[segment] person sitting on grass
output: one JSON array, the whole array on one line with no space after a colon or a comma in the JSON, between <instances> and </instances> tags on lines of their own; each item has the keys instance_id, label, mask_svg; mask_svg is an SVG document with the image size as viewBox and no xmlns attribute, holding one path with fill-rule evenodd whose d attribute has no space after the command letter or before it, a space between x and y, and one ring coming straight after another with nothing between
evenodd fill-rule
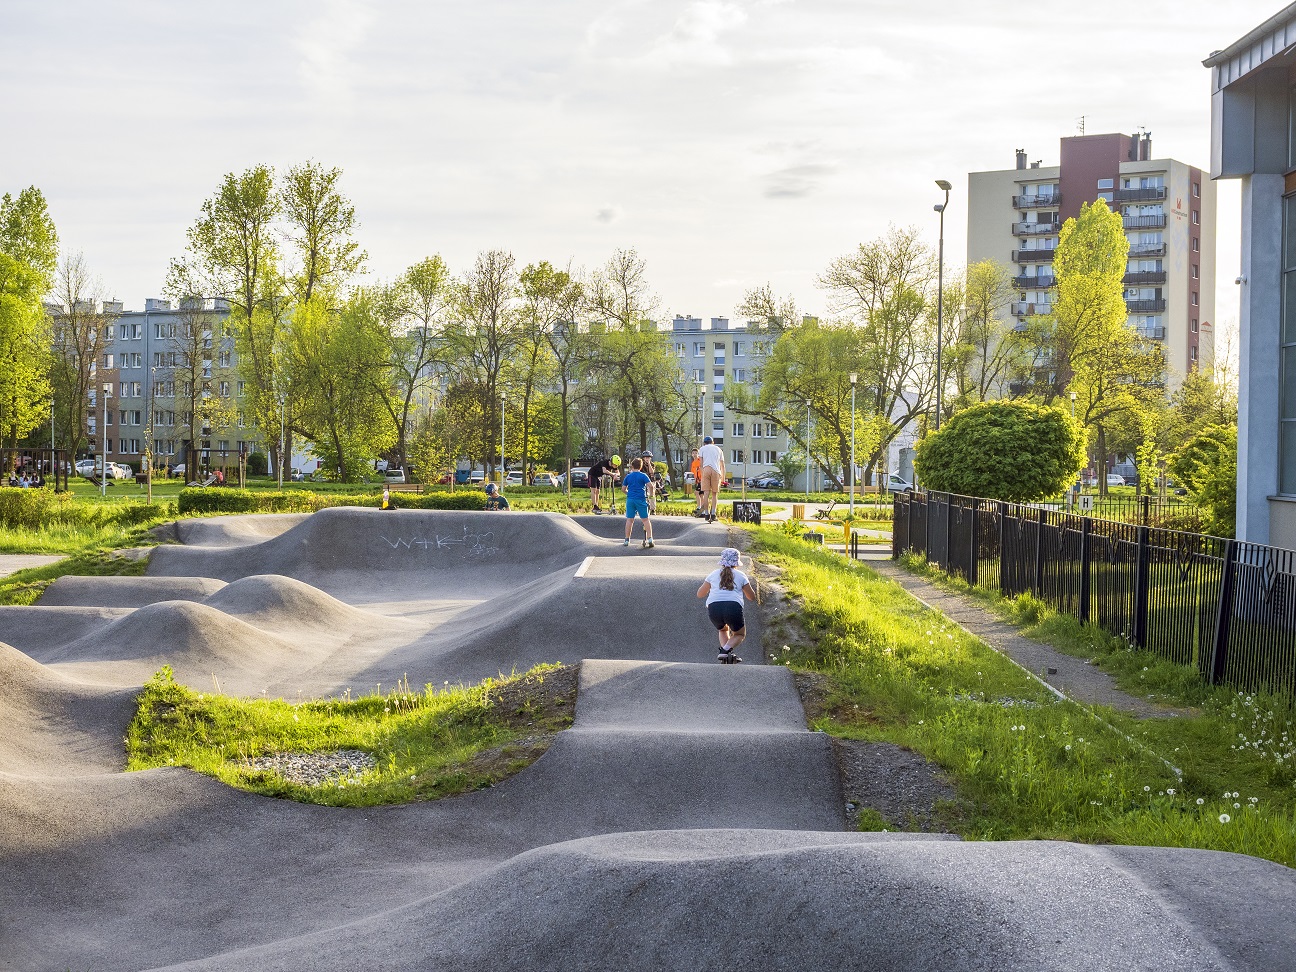
<instances>
[{"instance_id":1,"label":"person sitting on grass","mask_svg":"<svg viewBox=\"0 0 1296 972\"><path fill-rule=\"evenodd\" d=\"M738 569L741 560L739 552L736 548L725 548L720 555L719 568L708 575L697 591L697 598L706 598L707 615L718 631L720 646L718 660L722 663L739 663L742 659L733 652L745 639L744 598L755 601L756 595L748 577Z\"/></svg>"},{"instance_id":2,"label":"person sitting on grass","mask_svg":"<svg viewBox=\"0 0 1296 972\"><path fill-rule=\"evenodd\" d=\"M509 502L502 494L496 484L492 483L488 483L485 488L486 496L486 504L485 509L489 511L509 510L510 506Z\"/></svg>"}]
</instances>

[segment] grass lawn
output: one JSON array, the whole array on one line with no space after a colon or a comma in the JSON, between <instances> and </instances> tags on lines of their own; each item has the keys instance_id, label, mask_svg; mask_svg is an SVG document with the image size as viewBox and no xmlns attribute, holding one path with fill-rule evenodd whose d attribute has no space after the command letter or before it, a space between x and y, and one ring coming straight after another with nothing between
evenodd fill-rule
<instances>
[{"instance_id":1,"label":"grass lawn","mask_svg":"<svg viewBox=\"0 0 1296 972\"><path fill-rule=\"evenodd\" d=\"M1125 682L1195 708L1188 718L1138 720L1102 708L1095 717L1082 705L1060 701L1010 661L866 567L771 529L754 530L758 557L784 568L781 583L799 602L797 629L773 629L769 638L787 641L776 653L792 668L819 673L827 683L827 703L812 727L845 738L896 743L916 751L943 768L956 788L958 799L941 809L944 826L971 839L1049 838L1089 842L1195 847L1243 852L1296 867L1296 741L1292 737L1290 700L1243 696L1190 683L1179 673L1156 669L1140 653L1118 652ZM1050 621L1028 604L1018 607L1039 625ZM1178 777L1162 759L1182 769Z\"/></svg>"},{"instance_id":2,"label":"grass lawn","mask_svg":"<svg viewBox=\"0 0 1296 972\"><path fill-rule=\"evenodd\" d=\"M576 687L576 669L557 665L542 665L523 673L469 687L427 686L420 691L403 684L359 698L344 697L297 702L280 699L244 698L195 691L176 683L167 667L145 685L126 737L129 770L182 765L253 793L333 806L370 806L438 798L491 785L529 765L547 749L554 733L572 724ZM352 749L371 754L376 764L372 769L338 775L316 786L295 782L276 772L251 766L250 760L271 754L326 753Z\"/></svg>"}]
</instances>

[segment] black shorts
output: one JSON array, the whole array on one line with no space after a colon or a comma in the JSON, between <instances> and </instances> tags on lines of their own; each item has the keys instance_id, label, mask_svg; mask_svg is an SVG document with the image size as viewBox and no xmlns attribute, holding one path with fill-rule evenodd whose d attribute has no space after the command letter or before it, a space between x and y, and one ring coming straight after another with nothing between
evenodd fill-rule
<instances>
[{"instance_id":1,"label":"black shorts","mask_svg":"<svg viewBox=\"0 0 1296 972\"><path fill-rule=\"evenodd\" d=\"M744 629L745 625L744 619L743 604L733 601L717 601L707 605L707 612L709 618L717 630L727 627L736 632Z\"/></svg>"}]
</instances>

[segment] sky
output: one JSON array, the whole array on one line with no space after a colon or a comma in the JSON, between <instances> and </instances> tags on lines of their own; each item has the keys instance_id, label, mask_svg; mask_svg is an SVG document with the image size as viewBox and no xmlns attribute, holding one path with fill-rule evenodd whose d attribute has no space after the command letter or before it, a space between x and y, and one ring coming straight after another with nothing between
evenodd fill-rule
<instances>
[{"instance_id":1,"label":"sky","mask_svg":"<svg viewBox=\"0 0 1296 972\"><path fill-rule=\"evenodd\" d=\"M597 267L617 248L634 247L645 258L661 315L729 316L747 289L768 283L812 313L824 307L815 276L834 258L896 226L917 226L936 243L936 178L954 182L946 223L946 262L960 265L965 249L967 172L1013 167L1015 148L1055 165L1060 137L1075 134L1082 115L1087 133L1152 131L1154 154L1209 168L1209 72L1199 63L1279 10L1281 0L1057 3L836 0L230 0L204 4L141 0L0 0L0 193L36 185L46 194L65 251L81 251L105 289L132 310L161 293L168 263L184 251L185 233L224 174L264 162L280 169L309 158L344 170L343 188L355 203L370 279L387 279L434 252L461 272L483 248L511 249L519 261ZM1220 182L1217 322L1237 317L1239 189Z\"/></svg>"}]
</instances>

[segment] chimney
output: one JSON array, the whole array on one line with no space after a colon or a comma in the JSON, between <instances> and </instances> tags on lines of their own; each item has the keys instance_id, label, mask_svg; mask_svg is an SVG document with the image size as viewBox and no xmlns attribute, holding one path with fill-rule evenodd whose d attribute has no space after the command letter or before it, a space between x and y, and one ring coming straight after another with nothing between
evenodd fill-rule
<instances>
[{"instance_id":1,"label":"chimney","mask_svg":"<svg viewBox=\"0 0 1296 972\"><path fill-rule=\"evenodd\" d=\"M1151 132L1146 132L1142 135L1140 147L1140 161L1147 161L1151 159L1152 152L1151 147Z\"/></svg>"},{"instance_id":2,"label":"chimney","mask_svg":"<svg viewBox=\"0 0 1296 972\"><path fill-rule=\"evenodd\" d=\"M1031 169L1039 169L1042 163L1042 160L1038 160L1029 164Z\"/></svg>"},{"instance_id":3,"label":"chimney","mask_svg":"<svg viewBox=\"0 0 1296 972\"><path fill-rule=\"evenodd\" d=\"M1027 167L1027 153L1021 149L1016 149L1016 170L1025 170Z\"/></svg>"}]
</instances>

